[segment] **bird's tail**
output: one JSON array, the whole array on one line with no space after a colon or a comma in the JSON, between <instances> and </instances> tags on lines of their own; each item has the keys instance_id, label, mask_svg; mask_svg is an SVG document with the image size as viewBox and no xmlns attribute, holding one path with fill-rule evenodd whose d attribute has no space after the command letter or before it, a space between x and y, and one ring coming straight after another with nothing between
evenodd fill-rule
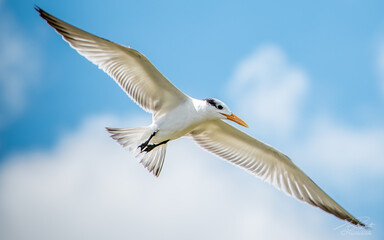
<instances>
[{"instance_id":1,"label":"bird's tail","mask_svg":"<svg viewBox=\"0 0 384 240\"><path fill-rule=\"evenodd\" d=\"M122 146L132 152L148 171L153 173L157 178L161 171L164 161L166 150L166 143L155 147L149 151L142 151L140 145L142 144L149 138L151 129L147 127L141 127L137 128L105 128L110 133L112 138L116 140Z\"/></svg>"}]
</instances>

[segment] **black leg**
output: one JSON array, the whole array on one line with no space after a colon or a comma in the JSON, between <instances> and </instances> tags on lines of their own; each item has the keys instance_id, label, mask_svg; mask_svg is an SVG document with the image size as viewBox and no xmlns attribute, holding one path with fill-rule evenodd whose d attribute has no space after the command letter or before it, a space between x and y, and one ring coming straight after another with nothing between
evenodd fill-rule
<instances>
[{"instance_id":1,"label":"black leg","mask_svg":"<svg viewBox=\"0 0 384 240\"><path fill-rule=\"evenodd\" d=\"M146 141L137 147L141 149L140 150L142 153L144 148L145 149L148 145L148 144L152 138L156 135L157 131L156 131L152 133L148 140L147 139Z\"/></svg>"},{"instance_id":2,"label":"black leg","mask_svg":"<svg viewBox=\"0 0 384 240\"><path fill-rule=\"evenodd\" d=\"M142 152L144 151L148 153L149 152L155 148L163 144L165 144L170 140L165 140L167 141L164 141L158 144L149 144L149 145L147 144L144 149L141 149L141 153Z\"/></svg>"}]
</instances>

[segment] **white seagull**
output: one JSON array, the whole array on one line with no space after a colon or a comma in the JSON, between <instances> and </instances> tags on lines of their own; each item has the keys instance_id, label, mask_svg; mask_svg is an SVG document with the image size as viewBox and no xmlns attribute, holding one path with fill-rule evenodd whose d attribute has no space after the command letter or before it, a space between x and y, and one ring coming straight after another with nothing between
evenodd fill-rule
<instances>
[{"instance_id":1,"label":"white seagull","mask_svg":"<svg viewBox=\"0 0 384 240\"><path fill-rule=\"evenodd\" d=\"M40 15L50 25L80 54L111 76L127 94L134 101L146 111L152 113L153 120L150 126L135 128L107 128L111 135L119 144L133 152L143 165L156 176L159 176L163 165L168 142L184 136L190 136L203 148L216 155L246 170L283 191L287 194L336 216L353 224L365 227L364 223L355 218L338 204L321 189L285 155L271 147L253 138L223 121L228 119L248 128L246 123L232 113L222 101L211 98L201 100L190 97L179 90L159 72L143 54L131 48L123 46L91 34L73 26L51 15L40 8L35 6Z\"/></svg>"}]
</instances>

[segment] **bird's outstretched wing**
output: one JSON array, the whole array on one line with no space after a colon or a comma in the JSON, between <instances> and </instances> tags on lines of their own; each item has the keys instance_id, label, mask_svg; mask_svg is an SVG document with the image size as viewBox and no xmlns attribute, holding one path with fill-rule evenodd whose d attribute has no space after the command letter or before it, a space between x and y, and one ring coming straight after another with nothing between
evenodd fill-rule
<instances>
[{"instance_id":1,"label":"bird's outstretched wing","mask_svg":"<svg viewBox=\"0 0 384 240\"><path fill-rule=\"evenodd\" d=\"M283 191L289 195L321 209L341 219L346 220L356 225L366 226L351 215L331 198L321 189L303 172L285 155L255 139L219 119L214 121L210 121L199 126L191 132L192 138L202 147L214 154L254 174L260 178L270 183L277 188Z\"/></svg>"},{"instance_id":2,"label":"bird's outstretched wing","mask_svg":"<svg viewBox=\"0 0 384 240\"><path fill-rule=\"evenodd\" d=\"M35 9L39 12L41 17L59 33L76 51L110 75L131 98L144 109L149 112L153 113L155 117L167 112L174 107L180 104L188 99L186 95L179 90L162 75L151 63L144 55L134 49L117 44L105 39L98 37L73 26L53 16L36 6Z\"/></svg>"}]
</instances>

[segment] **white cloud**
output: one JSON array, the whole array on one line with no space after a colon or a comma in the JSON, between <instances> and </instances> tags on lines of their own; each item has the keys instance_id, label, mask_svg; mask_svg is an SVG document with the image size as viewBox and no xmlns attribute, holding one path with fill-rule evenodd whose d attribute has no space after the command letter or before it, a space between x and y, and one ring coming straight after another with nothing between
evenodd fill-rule
<instances>
[{"instance_id":1,"label":"white cloud","mask_svg":"<svg viewBox=\"0 0 384 240\"><path fill-rule=\"evenodd\" d=\"M384 150L383 146L384 140L384 129L373 127L369 129L355 129L335 122L335 120L324 117L320 117L315 120L305 138L304 143L297 145L300 145L296 151L301 159L311 159L311 163L317 165L321 171L325 173L331 168L338 175L328 175L333 179L353 179L358 175L368 175L365 179L376 179L381 176L384 169L384 163L382 160L384 157ZM299 150L304 148L305 151Z\"/></svg>"},{"instance_id":2,"label":"white cloud","mask_svg":"<svg viewBox=\"0 0 384 240\"><path fill-rule=\"evenodd\" d=\"M39 67L39 61L36 47L31 38L28 37L21 28L12 14L4 9L0 7L0 62L0 128L1 128L16 116L22 112L25 107L29 89L34 83Z\"/></svg>"},{"instance_id":3,"label":"white cloud","mask_svg":"<svg viewBox=\"0 0 384 240\"><path fill-rule=\"evenodd\" d=\"M274 142L273 146L279 149L281 145L285 147L284 153L290 156L296 164L306 172L322 187L326 181L328 188L323 187L326 192L343 192L338 196L356 196L356 192L369 204L383 202L383 196L373 187L363 187L374 182L379 182L383 180L382 173L384 169L383 159L384 155L384 126L354 127L339 123L337 117L326 113L323 117L312 117L319 114L318 109L312 109L311 118L303 113L302 104L310 99L310 94L306 94L310 83L310 78L306 76L305 71L293 66L288 61L283 51L278 46L265 46L259 48L249 57L243 60L236 70L229 87L233 99L237 100L237 107L242 110L241 116L250 124L254 136L262 136ZM296 126L301 126L300 131L294 131ZM355 205L365 205L360 202ZM382 61L384 65L384 53ZM373 219L374 213L370 213Z\"/></svg>"},{"instance_id":4,"label":"white cloud","mask_svg":"<svg viewBox=\"0 0 384 240\"><path fill-rule=\"evenodd\" d=\"M242 61L236 69L233 77L229 85L230 93L236 96L238 104L237 108L244 114L248 115L257 129L261 131L273 132L280 135L289 133L298 123L301 105L308 88L308 80L305 72L301 69L289 63L282 49L274 45L265 45L260 47L248 57Z\"/></svg>"},{"instance_id":5,"label":"white cloud","mask_svg":"<svg viewBox=\"0 0 384 240\"><path fill-rule=\"evenodd\" d=\"M151 239L281 239L291 235L296 239L335 239L340 237L340 233L332 228L343 223L334 217L314 208L288 197L238 168L223 162L199 148L188 139L182 139L170 143L163 171L158 179L150 174L113 140L108 137L103 127L115 121L110 118L100 117L85 121L83 125L77 132L63 137L55 148L49 151L37 151L19 154L8 159L0 170L0 238L9 240L18 239ZM136 122L143 122L130 120L130 125L134 126Z\"/></svg>"},{"instance_id":6,"label":"white cloud","mask_svg":"<svg viewBox=\"0 0 384 240\"><path fill-rule=\"evenodd\" d=\"M302 112L302 104L307 101L310 96L307 92L310 81L304 70L292 65L280 47L272 45L268 45L260 47L239 64L229 85L231 91L235 96L236 104L242 111L241 116L248 117L252 130L259 136L267 136L277 142L284 137L290 143L284 144L294 156L295 162L319 167L325 174L331 167L338 175L331 175L330 178L336 178L353 179L357 172L361 174L368 173L374 178L379 176L384 169L384 165L381 160L384 156L384 128L377 126L360 129L349 127L345 124L338 124L336 117L327 114L323 117L313 118L305 117ZM304 123L306 130L298 137L297 132L291 131L298 123ZM381 67L384 81L384 43L382 49ZM319 115L315 108L312 115Z\"/></svg>"},{"instance_id":7,"label":"white cloud","mask_svg":"<svg viewBox=\"0 0 384 240\"><path fill-rule=\"evenodd\" d=\"M125 126L108 117L99 117L85 121L78 131L63 137L52 150L36 151L19 154L4 160L4 164L0 169L0 239L190 239L281 239L291 235L296 239L340 239L340 231L332 229L343 222L319 210L290 198L241 170L223 162L192 144L190 140L182 139L170 143L163 172L157 180L109 137L103 127L114 121L113 126ZM309 81L303 70L291 65L281 49L275 46L263 46L240 64L230 84L233 94L241 95L237 103L245 115L256 118L259 126L252 127L276 134L289 133L301 119L301 104L305 99ZM354 170L375 175L382 173L383 165L378 162L383 154L381 147L383 133L374 129L359 131L336 124L332 117L329 121L322 119L318 120L304 138L305 144L292 141L290 145L299 161L304 159L308 165L323 166L332 166L332 180L344 189L361 180L350 177ZM143 119L126 121L131 126L142 126ZM251 107L244 104L248 99L253 103ZM328 172L327 168L319 169L323 172ZM351 238L359 240L359 235Z\"/></svg>"}]
</instances>

